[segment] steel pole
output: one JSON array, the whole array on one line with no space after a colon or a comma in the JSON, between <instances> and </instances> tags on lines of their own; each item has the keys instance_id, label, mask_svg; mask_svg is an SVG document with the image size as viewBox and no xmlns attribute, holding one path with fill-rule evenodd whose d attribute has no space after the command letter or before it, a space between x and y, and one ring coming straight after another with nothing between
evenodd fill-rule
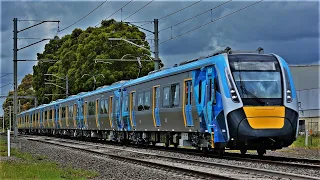
<instances>
[{"instance_id":1,"label":"steel pole","mask_svg":"<svg viewBox=\"0 0 320 180\"><path fill-rule=\"evenodd\" d=\"M5 117L4 119L5 115L4 113L2 120L3 118L3 132L5 132L4 125L4 121Z\"/></svg>"},{"instance_id":2,"label":"steel pole","mask_svg":"<svg viewBox=\"0 0 320 180\"><path fill-rule=\"evenodd\" d=\"M17 104L17 91L18 87L17 82L17 51L18 53L17 44L17 36L18 32L17 27L17 18L15 18L13 19L14 23L14 29L13 33L14 45L13 53L14 73L14 112L13 116L14 122L14 142L17 142L17 121L16 119L18 111Z\"/></svg>"},{"instance_id":3,"label":"steel pole","mask_svg":"<svg viewBox=\"0 0 320 180\"><path fill-rule=\"evenodd\" d=\"M11 125L12 117L11 114L12 116L11 106L9 106L9 129L11 132Z\"/></svg>"},{"instance_id":4,"label":"steel pole","mask_svg":"<svg viewBox=\"0 0 320 180\"><path fill-rule=\"evenodd\" d=\"M154 66L154 70L158 70L159 68L159 44L158 33L159 35L158 26L158 19L154 19L154 37L155 47L154 45L155 49L154 51L155 55Z\"/></svg>"}]
</instances>

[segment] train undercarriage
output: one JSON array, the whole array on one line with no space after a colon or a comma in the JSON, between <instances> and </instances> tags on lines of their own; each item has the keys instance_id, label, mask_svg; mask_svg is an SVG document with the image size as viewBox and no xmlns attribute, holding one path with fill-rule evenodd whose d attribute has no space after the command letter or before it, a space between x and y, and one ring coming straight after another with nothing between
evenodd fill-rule
<instances>
[{"instance_id":1,"label":"train undercarriage","mask_svg":"<svg viewBox=\"0 0 320 180\"><path fill-rule=\"evenodd\" d=\"M22 134L40 135L61 137L70 138L75 138L85 140L85 139L105 141L117 143L124 145L128 145L155 146L161 144L166 147L172 146L175 148L189 148L191 147L206 154L214 154L223 155L226 149L236 150L240 150L241 154L245 154L249 150L257 150L257 153L262 156L266 151L268 149L274 150L283 148L281 146L277 146L277 148L272 148L265 146L261 145L261 141L254 141L259 143L250 142L250 146L244 142L240 143L236 143L235 141L230 141L228 144L224 143L213 143L213 139L209 133L191 132L193 133L169 132L151 132L129 131L119 131L97 130L63 129L19 129L19 133Z\"/></svg>"}]
</instances>

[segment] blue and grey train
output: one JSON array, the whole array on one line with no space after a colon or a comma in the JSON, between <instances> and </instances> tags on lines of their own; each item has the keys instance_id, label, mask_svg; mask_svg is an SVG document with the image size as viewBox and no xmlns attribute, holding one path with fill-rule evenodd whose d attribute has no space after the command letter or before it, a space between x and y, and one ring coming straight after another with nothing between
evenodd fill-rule
<instances>
[{"instance_id":1,"label":"blue and grey train","mask_svg":"<svg viewBox=\"0 0 320 180\"><path fill-rule=\"evenodd\" d=\"M191 146L208 152L215 151L220 153L227 149L240 150L242 154L249 150L257 150L258 154L263 155L268 150L274 150L289 146L296 140L298 132L298 116L297 97L293 80L288 66L284 59L275 54L264 54L262 48L252 52L238 52L228 48L224 50L206 57L183 62L173 67L151 72L147 75L136 79L117 82L108 86L104 86L90 92L84 92L21 112L18 116L18 125L20 133L49 134L77 137L88 137L127 143L155 145L160 142L166 146L182 147Z\"/></svg>"}]
</instances>

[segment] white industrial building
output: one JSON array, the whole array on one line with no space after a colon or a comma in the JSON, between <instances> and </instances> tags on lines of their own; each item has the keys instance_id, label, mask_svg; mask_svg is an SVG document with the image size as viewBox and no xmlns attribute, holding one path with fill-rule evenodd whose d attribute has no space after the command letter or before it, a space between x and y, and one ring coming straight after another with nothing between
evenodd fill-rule
<instances>
[{"instance_id":1,"label":"white industrial building","mask_svg":"<svg viewBox=\"0 0 320 180\"><path fill-rule=\"evenodd\" d=\"M300 132L304 132L306 127L308 131L312 130L312 134L320 134L320 77L320 64L316 64L314 65L290 65L290 70L294 79L294 81L297 93L299 105L299 116Z\"/></svg>"}]
</instances>

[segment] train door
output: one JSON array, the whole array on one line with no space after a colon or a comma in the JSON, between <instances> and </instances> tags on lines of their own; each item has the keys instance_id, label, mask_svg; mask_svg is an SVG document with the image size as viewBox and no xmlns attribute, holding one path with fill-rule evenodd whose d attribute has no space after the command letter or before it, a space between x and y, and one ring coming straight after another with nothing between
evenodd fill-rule
<instances>
[{"instance_id":1,"label":"train door","mask_svg":"<svg viewBox=\"0 0 320 180\"><path fill-rule=\"evenodd\" d=\"M135 112L136 106L136 92L134 91L133 90L130 94L130 115L131 127L136 126Z\"/></svg>"},{"instance_id":2,"label":"train door","mask_svg":"<svg viewBox=\"0 0 320 180\"><path fill-rule=\"evenodd\" d=\"M114 129L115 127L118 131L119 130L121 129L120 114L120 94L119 90L115 91L114 92L114 108L113 117L113 121Z\"/></svg>"},{"instance_id":3,"label":"train door","mask_svg":"<svg viewBox=\"0 0 320 180\"><path fill-rule=\"evenodd\" d=\"M55 128L58 129L60 128L59 123L59 105L54 105L55 114L54 112L55 115L54 120L55 124Z\"/></svg>"},{"instance_id":4,"label":"train door","mask_svg":"<svg viewBox=\"0 0 320 180\"><path fill-rule=\"evenodd\" d=\"M126 129L126 130L130 131L131 129L129 118L129 97L127 92L126 89L123 89L122 94L122 99L123 97L122 104L122 128Z\"/></svg>"},{"instance_id":5,"label":"train door","mask_svg":"<svg viewBox=\"0 0 320 180\"><path fill-rule=\"evenodd\" d=\"M73 111L72 109L73 116L72 114L73 120L74 129L75 128L77 128L77 105L76 102L73 106Z\"/></svg>"},{"instance_id":6,"label":"train door","mask_svg":"<svg viewBox=\"0 0 320 180\"><path fill-rule=\"evenodd\" d=\"M206 76L207 81L206 82L206 102L205 106L206 110L205 114L206 114L207 129L210 134L211 132L212 143L222 142L226 142L226 139L223 134L225 133L226 126L224 117L222 113L223 113L223 108L221 95L219 92L218 78L217 73L215 70L214 66L211 66L206 68L207 75ZM211 147L214 147L213 143Z\"/></svg>"},{"instance_id":7,"label":"train door","mask_svg":"<svg viewBox=\"0 0 320 180\"><path fill-rule=\"evenodd\" d=\"M192 84L193 84L195 98L194 99L196 103L196 109L198 114L200 125L200 132L207 132L208 120L207 116L206 103L206 96L207 74L207 69L209 68L202 68L193 71L193 80Z\"/></svg>"},{"instance_id":8,"label":"train door","mask_svg":"<svg viewBox=\"0 0 320 180\"><path fill-rule=\"evenodd\" d=\"M190 78L184 80L184 87L183 92L184 90L183 96L184 100L183 101L183 115L185 126L189 127L194 126L192 116L192 79Z\"/></svg>"},{"instance_id":9,"label":"train door","mask_svg":"<svg viewBox=\"0 0 320 180\"><path fill-rule=\"evenodd\" d=\"M82 129L84 127L84 123L83 108L83 99L81 98L77 100L76 103L76 113L77 119L76 117L77 121L77 127L78 129Z\"/></svg>"},{"instance_id":10,"label":"train door","mask_svg":"<svg viewBox=\"0 0 320 180\"><path fill-rule=\"evenodd\" d=\"M109 101L109 115L110 127L113 128L114 128L113 117L113 111L114 113L113 108L113 96L110 96Z\"/></svg>"},{"instance_id":11,"label":"train door","mask_svg":"<svg viewBox=\"0 0 320 180\"><path fill-rule=\"evenodd\" d=\"M216 105L216 101L215 96L216 98L215 88L214 84L215 84L214 80L215 76L216 76L214 67L212 66L209 67L207 67L206 80L206 90L205 109L206 107L205 112L206 117L205 118L207 122L208 128L207 126L208 130L209 133L213 132L213 122L215 118L216 115L214 111L214 106Z\"/></svg>"},{"instance_id":12,"label":"train door","mask_svg":"<svg viewBox=\"0 0 320 180\"><path fill-rule=\"evenodd\" d=\"M100 131L100 118L99 113L100 115L99 111L100 105L99 103L100 103L99 99L96 99L95 106L95 114L96 126Z\"/></svg>"},{"instance_id":13,"label":"train door","mask_svg":"<svg viewBox=\"0 0 320 180\"><path fill-rule=\"evenodd\" d=\"M39 118L40 116L40 128L43 128L44 126L43 114L43 110L45 109L41 108L40 111Z\"/></svg>"},{"instance_id":14,"label":"train door","mask_svg":"<svg viewBox=\"0 0 320 180\"><path fill-rule=\"evenodd\" d=\"M160 99L160 86L158 85L159 86L154 86L153 89L153 114L154 126L157 127L161 126L159 111L159 107L160 107L159 103Z\"/></svg>"}]
</instances>

